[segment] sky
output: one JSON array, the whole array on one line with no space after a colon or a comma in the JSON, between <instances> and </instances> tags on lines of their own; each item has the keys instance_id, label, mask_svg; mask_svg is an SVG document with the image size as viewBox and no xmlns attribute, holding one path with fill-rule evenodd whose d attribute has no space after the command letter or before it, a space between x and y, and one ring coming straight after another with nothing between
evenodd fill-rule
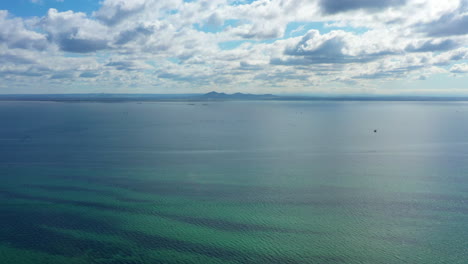
<instances>
[{"instance_id":1,"label":"sky","mask_svg":"<svg viewBox=\"0 0 468 264\"><path fill-rule=\"evenodd\" d=\"M192 0L0 0L0 94L81 93L202 93L211 91L228 92L289 94L374 95L384 94L433 95L468 95L468 0Z\"/></svg>"}]
</instances>

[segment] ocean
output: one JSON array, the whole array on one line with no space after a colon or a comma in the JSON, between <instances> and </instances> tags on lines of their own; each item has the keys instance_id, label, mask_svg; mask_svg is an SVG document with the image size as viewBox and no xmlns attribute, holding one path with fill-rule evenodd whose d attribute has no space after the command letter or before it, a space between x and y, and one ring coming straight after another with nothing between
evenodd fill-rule
<instances>
[{"instance_id":1,"label":"ocean","mask_svg":"<svg viewBox=\"0 0 468 264\"><path fill-rule=\"evenodd\" d=\"M202 102L126 102L122 103L0 102L0 264L42 263L349 263L468 263L468 102L253 101L206 101Z\"/></svg>"}]
</instances>

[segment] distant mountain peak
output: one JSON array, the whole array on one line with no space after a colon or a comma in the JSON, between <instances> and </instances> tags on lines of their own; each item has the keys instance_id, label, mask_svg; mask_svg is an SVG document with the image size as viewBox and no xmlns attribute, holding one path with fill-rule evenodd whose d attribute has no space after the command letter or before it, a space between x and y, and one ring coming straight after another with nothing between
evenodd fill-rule
<instances>
[{"instance_id":1,"label":"distant mountain peak","mask_svg":"<svg viewBox=\"0 0 468 264\"><path fill-rule=\"evenodd\" d=\"M225 95L229 96L240 95L255 95L253 94L249 94L237 92L232 94L228 94L223 92L210 91L212 92L209 92L203 95Z\"/></svg>"},{"instance_id":2,"label":"distant mountain peak","mask_svg":"<svg viewBox=\"0 0 468 264\"><path fill-rule=\"evenodd\" d=\"M221 93L214 91L201 95L204 97L211 98L220 98L229 97L229 95L225 93Z\"/></svg>"},{"instance_id":3,"label":"distant mountain peak","mask_svg":"<svg viewBox=\"0 0 468 264\"><path fill-rule=\"evenodd\" d=\"M249 94L237 92L232 94L228 94L221 92L212 91L212 92L207 93L202 95L202 97L209 99L234 99L238 100L247 99L270 99L275 96L274 95L268 94L260 94L262 95L254 94Z\"/></svg>"},{"instance_id":4,"label":"distant mountain peak","mask_svg":"<svg viewBox=\"0 0 468 264\"><path fill-rule=\"evenodd\" d=\"M211 92L204 94L207 95L213 95L226 94L224 93L219 93L215 91L211 91Z\"/></svg>"}]
</instances>

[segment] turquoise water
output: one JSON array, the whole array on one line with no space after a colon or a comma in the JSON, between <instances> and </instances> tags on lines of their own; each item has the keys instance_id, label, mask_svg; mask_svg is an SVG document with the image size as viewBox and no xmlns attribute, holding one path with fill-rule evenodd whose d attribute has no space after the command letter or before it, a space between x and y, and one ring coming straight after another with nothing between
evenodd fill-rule
<instances>
[{"instance_id":1,"label":"turquoise water","mask_svg":"<svg viewBox=\"0 0 468 264\"><path fill-rule=\"evenodd\" d=\"M452 102L260 102L156 103L90 103L0 102L0 263L468 263L468 103Z\"/></svg>"}]
</instances>

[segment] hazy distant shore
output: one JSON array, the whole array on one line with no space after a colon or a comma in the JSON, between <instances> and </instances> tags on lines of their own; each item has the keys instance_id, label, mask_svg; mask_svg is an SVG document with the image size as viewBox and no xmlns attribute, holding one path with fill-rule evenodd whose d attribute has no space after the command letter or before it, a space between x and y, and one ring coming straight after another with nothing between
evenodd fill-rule
<instances>
[{"instance_id":1,"label":"hazy distant shore","mask_svg":"<svg viewBox=\"0 0 468 264\"><path fill-rule=\"evenodd\" d=\"M8 94L0 95L0 101L36 101L59 102L107 102L111 103L118 102L189 102L224 101L254 101L258 100L265 101L468 101L468 97L442 96L348 96L306 96L259 94L245 94L241 93L229 94L223 93L212 92L204 94Z\"/></svg>"}]
</instances>

